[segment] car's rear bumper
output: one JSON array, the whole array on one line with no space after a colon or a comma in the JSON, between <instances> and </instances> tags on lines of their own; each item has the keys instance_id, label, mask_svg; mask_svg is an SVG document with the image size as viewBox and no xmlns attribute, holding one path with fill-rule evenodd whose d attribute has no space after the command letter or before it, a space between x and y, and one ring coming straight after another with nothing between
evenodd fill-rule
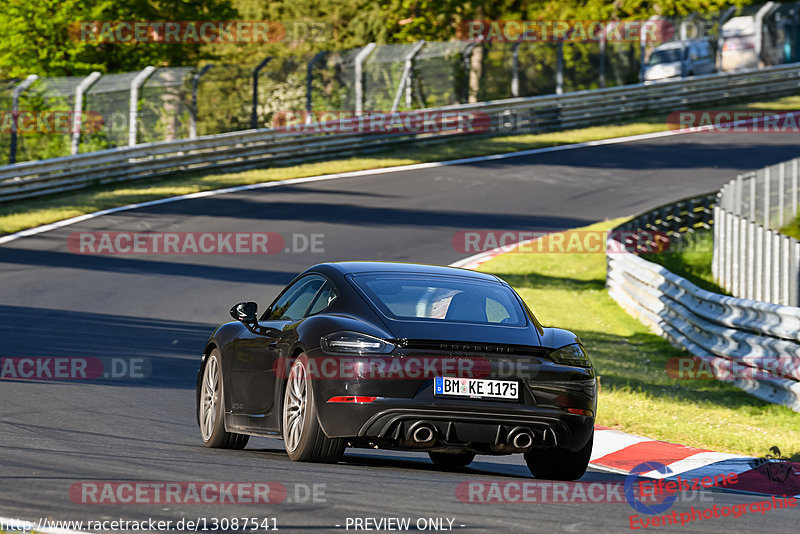
<instances>
[{"instance_id":1,"label":"car's rear bumper","mask_svg":"<svg viewBox=\"0 0 800 534\"><path fill-rule=\"evenodd\" d=\"M508 446L512 433L525 429L531 432L534 448L557 447L570 450L580 450L592 436L596 406L596 383L592 374L590 379L533 383L521 380L522 394L519 401L505 401L434 396L432 379L389 384L384 381L348 382L333 380L312 381L321 426L328 437L351 438L355 442L386 447L430 449L434 447L412 443L410 433L416 425L425 424L436 431L435 448L462 447L486 453L521 452ZM353 403L326 402L331 398L342 395L378 397L371 402Z\"/></svg>"}]
</instances>

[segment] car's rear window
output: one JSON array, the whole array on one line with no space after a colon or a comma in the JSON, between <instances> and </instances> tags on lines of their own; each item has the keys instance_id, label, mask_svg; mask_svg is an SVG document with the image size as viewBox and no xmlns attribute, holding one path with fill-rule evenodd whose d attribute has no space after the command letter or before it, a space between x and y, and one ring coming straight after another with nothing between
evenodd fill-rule
<instances>
[{"instance_id":1,"label":"car's rear window","mask_svg":"<svg viewBox=\"0 0 800 534\"><path fill-rule=\"evenodd\" d=\"M498 324L520 326L526 324L524 313L513 292L506 286L499 283L442 276L400 275L362 275L353 277L354 282L385 315L391 318L463 322L485 324Z\"/></svg>"}]
</instances>

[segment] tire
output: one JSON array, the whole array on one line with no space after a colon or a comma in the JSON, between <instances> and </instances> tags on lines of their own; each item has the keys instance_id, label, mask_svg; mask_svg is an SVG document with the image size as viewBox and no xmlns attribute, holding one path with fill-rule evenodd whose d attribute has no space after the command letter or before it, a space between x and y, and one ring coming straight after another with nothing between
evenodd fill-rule
<instances>
[{"instance_id":1,"label":"tire","mask_svg":"<svg viewBox=\"0 0 800 534\"><path fill-rule=\"evenodd\" d=\"M224 403L222 373L220 362L220 352L215 348L209 355L204 368L201 386L199 413L199 421L203 441L205 446L213 448L238 449L244 449L249 439L249 435L227 432L224 423Z\"/></svg>"},{"instance_id":2,"label":"tire","mask_svg":"<svg viewBox=\"0 0 800 534\"><path fill-rule=\"evenodd\" d=\"M591 456L593 441L593 434L587 444L581 449L575 452L556 448L539 451L534 450L524 454L527 465L535 478L541 479L571 481L581 478L586 471Z\"/></svg>"},{"instance_id":3,"label":"tire","mask_svg":"<svg viewBox=\"0 0 800 534\"><path fill-rule=\"evenodd\" d=\"M326 463L336 463L342 458L346 444L345 440L341 438L330 438L325 435L318 421L316 405L307 375L308 361L306 355L302 353L292 365L286 384L282 413L282 432L285 448L290 459L294 461Z\"/></svg>"},{"instance_id":4,"label":"tire","mask_svg":"<svg viewBox=\"0 0 800 534\"><path fill-rule=\"evenodd\" d=\"M429 456L432 462L436 465L445 468L461 468L471 464L475 457L475 453L469 452L453 453L433 452L429 452Z\"/></svg>"}]
</instances>

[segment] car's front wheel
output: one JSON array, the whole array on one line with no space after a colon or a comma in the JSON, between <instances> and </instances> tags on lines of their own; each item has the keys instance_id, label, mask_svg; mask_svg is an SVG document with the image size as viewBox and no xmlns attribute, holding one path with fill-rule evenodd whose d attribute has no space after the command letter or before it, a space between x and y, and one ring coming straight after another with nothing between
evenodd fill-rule
<instances>
[{"instance_id":1,"label":"car's front wheel","mask_svg":"<svg viewBox=\"0 0 800 534\"><path fill-rule=\"evenodd\" d=\"M533 450L524 454L526 462L532 474L538 479L561 480L568 481L580 479L587 469L591 455L593 443L593 434L589 441L582 449L573 452L568 450L555 448L543 450Z\"/></svg>"},{"instance_id":2,"label":"car's front wheel","mask_svg":"<svg viewBox=\"0 0 800 534\"><path fill-rule=\"evenodd\" d=\"M284 396L282 424L282 432L286 451L291 459L295 461L334 463L340 460L343 454L346 444L342 438L330 438L325 435L319 424L312 389L307 372L308 362L306 355L301 354L292 365L286 385Z\"/></svg>"},{"instance_id":3,"label":"car's front wheel","mask_svg":"<svg viewBox=\"0 0 800 534\"><path fill-rule=\"evenodd\" d=\"M249 440L249 435L227 432L224 423L224 406L222 372L220 362L220 352L215 348L209 355L204 368L199 403L199 422L203 441L206 446L214 448L243 449Z\"/></svg>"}]
</instances>

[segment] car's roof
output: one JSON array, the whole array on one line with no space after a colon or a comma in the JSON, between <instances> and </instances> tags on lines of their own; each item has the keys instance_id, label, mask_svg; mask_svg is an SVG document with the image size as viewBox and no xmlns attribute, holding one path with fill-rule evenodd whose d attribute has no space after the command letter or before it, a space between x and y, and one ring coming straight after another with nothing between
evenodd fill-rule
<instances>
[{"instance_id":1,"label":"car's roof","mask_svg":"<svg viewBox=\"0 0 800 534\"><path fill-rule=\"evenodd\" d=\"M679 40L666 43L658 46L653 50L666 50L670 49L683 48L693 43L709 43L708 39L693 39L691 40Z\"/></svg>"},{"instance_id":2,"label":"car's roof","mask_svg":"<svg viewBox=\"0 0 800 534\"><path fill-rule=\"evenodd\" d=\"M460 268L412 263L365 261L351 261L347 262L333 262L316 265L310 269L323 271L327 268L335 270L342 274L389 273L424 275L448 275L488 281L499 281L497 277L493 275Z\"/></svg>"}]
</instances>

